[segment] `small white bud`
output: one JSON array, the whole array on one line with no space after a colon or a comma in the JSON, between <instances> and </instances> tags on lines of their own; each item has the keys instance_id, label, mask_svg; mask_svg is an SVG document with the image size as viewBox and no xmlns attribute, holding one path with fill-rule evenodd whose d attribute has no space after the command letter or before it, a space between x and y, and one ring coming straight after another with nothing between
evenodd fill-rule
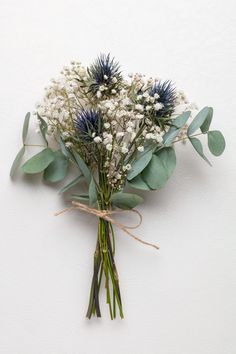
<instances>
[{"instance_id":1,"label":"small white bud","mask_svg":"<svg viewBox=\"0 0 236 354\"><path fill-rule=\"evenodd\" d=\"M107 144L106 147L107 150L110 151L112 150L112 144Z\"/></svg>"},{"instance_id":2,"label":"small white bud","mask_svg":"<svg viewBox=\"0 0 236 354\"><path fill-rule=\"evenodd\" d=\"M117 132L116 136L117 138L122 137L123 137L125 133L123 132Z\"/></svg>"},{"instance_id":3,"label":"small white bud","mask_svg":"<svg viewBox=\"0 0 236 354\"><path fill-rule=\"evenodd\" d=\"M101 91L101 92L107 89L106 88L104 85L102 85L99 87L99 91Z\"/></svg>"},{"instance_id":4,"label":"small white bud","mask_svg":"<svg viewBox=\"0 0 236 354\"><path fill-rule=\"evenodd\" d=\"M105 124L104 122L104 128L106 129L110 128L110 123L106 122Z\"/></svg>"},{"instance_id":5,"label":"small white bud","mask_svg":"<svg viewBox=\"0 0 236 354\"><path fill-rule=\"evenodd\" d=\"M144 109L143 105L139 104L136 104L135 107L135 109L139 111L143 111Z\"/></svg>"},{"instance_id":6,"label":"small white bud","mask_svg":"<svg viewBox=\"0 0 236 354\"><path fill-rule=\"evenodd\" d=\"M93 139L95 143L101 143L102 141L101 137L97 136Z\"/></svg>"}]
</instances>

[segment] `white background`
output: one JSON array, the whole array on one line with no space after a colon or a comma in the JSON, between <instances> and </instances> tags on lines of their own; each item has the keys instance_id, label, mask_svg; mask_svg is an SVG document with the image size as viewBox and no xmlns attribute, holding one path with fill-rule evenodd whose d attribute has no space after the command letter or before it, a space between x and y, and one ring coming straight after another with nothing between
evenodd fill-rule
<instances>
[{"instance_id":1,"label":"white background","mask_svg":"<svg viewBox=\"0 0 236 354\"><path fill-rule=\"evenodd\" d=\"M109 354L235 354L236 285L236 217L235 213L236 195L236 166L235 162L236 144L235 64L236 60L236 8L235 1L184 0L172 1L155 0L133 1L89 0L20 1L0 0L0 112L1 144L0 165L1 171L0 320L0 354ZM222 158L212 158L213 168L200 159L189 144L178 147L178 164L173 177L161 191L146 195L145 202L140 208L144 221L137 234L145 239L159 244L161 248L158 252L141 245L117 231L117 259L124 305L125 320L110 321L107 308L102 300L103 319L86 320L85 315L92 272L92 261L95 244L96 220L78 212L54 218L53 214L65 206L56 189L42 184L39 178L24 178L19 174L13 183L8 174L13 158L20 147L21 129L25 112L34 109L35 102L39 101L50 78L55 77L62 67L75 58L87 65L101 52L109 52L118 58L125 72L137 71L172 79L201 107L211 104L215 112L213 128L222 130L226 138L227 148Z\"/></svg>"}]
</instances>

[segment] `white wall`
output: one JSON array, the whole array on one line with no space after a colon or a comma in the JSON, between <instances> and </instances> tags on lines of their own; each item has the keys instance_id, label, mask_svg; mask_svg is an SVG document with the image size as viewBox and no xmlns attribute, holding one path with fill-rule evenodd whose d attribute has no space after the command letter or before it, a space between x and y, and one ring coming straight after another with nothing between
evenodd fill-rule
<instances>
[{"instance_id":1,"label":"white wall","mask_svg":"<svg viewBox=\"0 0 236 354\"><path fill-rule=\"evenodd\" d=\"M236 57L235 34L236 6L234 0L217 1L161 0L132 1L90 0L40 0L1 0L0 7L0 113L1 219L0 272L0 354L109 354L236 354L235 327L236 272L235 209L236 166L235 161L236 142L235 67ZM137 71L172 79L200 106L211 105L215 108L213 127L222 130L227 140L227 149L221 158L212 158L213 168L208 167L196 154L189 145L178 147L178 165L173 177L164 189L146 196L145 204L140 207L144 221L137 234L162 246L158 252L136 243L121 233L117 232L117 260L124 304L125 320L110 322L106 305L103 305L103 319L87 321L85 315L92 270L92 259L95 243L96 221L83 214L76 213L55 218L52 214L64 206L56 190L27 178L18 177L14 183L9 180L8 171L20 144L21 128L25 112L34 109L34 103L41 98L44 86L72 59L79 59L86 64L90 63L98 53L109 51L118 58L126 72Z\"/></svg>"}]
</instances>

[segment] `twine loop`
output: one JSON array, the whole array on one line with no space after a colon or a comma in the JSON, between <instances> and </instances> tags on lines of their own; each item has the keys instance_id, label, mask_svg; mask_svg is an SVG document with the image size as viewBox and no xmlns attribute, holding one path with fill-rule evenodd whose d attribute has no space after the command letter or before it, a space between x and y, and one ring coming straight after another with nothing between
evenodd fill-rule
<instances>
[{"instance_id":1,"label":"twine loop","mask_svg":"<svg viewBox=\"0 0 236 354\"><path fill-rule=\"evenodd\" d=\"M123 209L113 210L100 210L92 208L86 205L76 201L72 201L72 206L64 209L61 211L55 214L55 216L61 215L61 214L74 210L80 210L85 212L96 216L111 223L116 226L125 233L137 241L145 245L152 247L156 249L160 249L157 245L150 243L141 239L129 231L131 229L135 229L139 227L141 225L142 221L142 216L140 212L135 209L121 210ZM137 224L133 226L125 225L122 223L113 218L112 215L120 213L126 213L128 212L135 213L139 218L139 220Z\"/></svg>"}]
</instances>

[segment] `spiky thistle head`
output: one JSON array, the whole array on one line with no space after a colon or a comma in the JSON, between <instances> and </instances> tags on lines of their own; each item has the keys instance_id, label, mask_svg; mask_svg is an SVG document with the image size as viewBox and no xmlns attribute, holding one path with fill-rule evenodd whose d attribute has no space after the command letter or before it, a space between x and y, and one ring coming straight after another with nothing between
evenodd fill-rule
<instances>
[{"instance_id":1,"label":"spiky thistle head","mask_svg":"<svg viewBox=\"0 0 236 354\"><path fill-rule=\"evenodd\" d=\"M77 117L75 121L75 125L79 139L85 142L91 142L95 136L97 136L101 135L102 131L102 118L100 112L93 109L82 109L77 115Z\"/></svg>"},{"instance_id":2,"label":"spiky thistle head","mask_svg":"<svg viewBox=\"0 0 236 354\"><path fill-rule=\"evenodd\" d=\"M163 117L165 118L170 117L174 110L176 99L176 90L173 84L170 80L167 80L163 82L159 81L155 82L155 83L151 89L149 94L154 97L158 97L158 101L162 106L162 108L155 112L158 119Z\"/></svg>"},{"instance_id":3,"label":"spiky thistle head","mask_svg":"<svg viewBox=\"0 0 236 354\"><path fill-rule=\"evenodd\" d=\"M107 95L116 93L119 89L120 83L122 80L119 63L115 61L115 59L110 57L110 54L101 54L96 60L88 69L88 73L91 81L90 86L91 91L95 93L100 92L101 96L103 94Z\"/></svg>"}]
</instances>

